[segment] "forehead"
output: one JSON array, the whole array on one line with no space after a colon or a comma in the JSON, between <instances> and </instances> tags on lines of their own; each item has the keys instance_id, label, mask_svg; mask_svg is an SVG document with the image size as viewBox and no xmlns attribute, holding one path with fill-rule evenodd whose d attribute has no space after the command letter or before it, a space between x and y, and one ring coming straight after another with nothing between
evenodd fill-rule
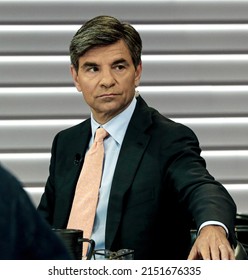
<instances>
[{"instance_id":1,"label":"forehead","mask_svg":"<svg viewBox=\"0 0 248 280\"><path fill-rule=\"evenodd\" d=\"M132 60L129 50L126 44L123 40L120 40L115 43L110 45L104 46L99 46L92 48L85 53L84 54L84 55L80 57L79 62L81 62L80 64L83 62L87 61L91 62L104 61L113 61L121 59L131 62Z\"/></svg>"}]
</instances>

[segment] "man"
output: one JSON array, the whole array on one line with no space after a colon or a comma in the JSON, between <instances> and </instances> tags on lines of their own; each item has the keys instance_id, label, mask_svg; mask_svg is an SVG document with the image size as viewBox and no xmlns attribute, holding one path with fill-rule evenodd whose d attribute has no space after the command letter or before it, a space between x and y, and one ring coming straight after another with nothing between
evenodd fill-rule
<instances>
[{"instance_id":1,"label":"man","mask_svg":"<svg viewBox=\"0 0 248 280\"><path fill-rule=\"evenodd\" d=\"M0 259L5 260L43 260L70 259L67 251L64 246L55 234L51 230L45 221L40 217L20 183L16 178L1 166L0 167L0 248Z\"/></svg>"},{"instance_id":2,"label":"man","mask_svg":"<svg viewBox=\"0 0 248 280\"><path fill-rule=\"evenodd\" d=\"M204 259L234 259L232 246L236 244L234 229L236 206L224 187L211 176L206 169L204 160L200 155L200 150L197 138L189 128L169 120L147 105L141 96L136 96L135 89L139 84L142 71L141 55L142 41L136 30L129 24L120 22L113 17L99 16L85 23L73 37L70 48L72 78L77 90L82 93L85 101L91 109L91 118L73 127L58 133L53 143L49 177L38 210L49 223L55 227L66 227L69 217L76 185L87 149L91 146L96 129L101 126L109 133L109 137L104 141L105 159L97 209L92 236L96 243L96 248L103 248L115 251L122 249L133 249L135 259ZM199 234L192 248L190 240L190 227L193 219Z\"/></svg>"}]
</instances>

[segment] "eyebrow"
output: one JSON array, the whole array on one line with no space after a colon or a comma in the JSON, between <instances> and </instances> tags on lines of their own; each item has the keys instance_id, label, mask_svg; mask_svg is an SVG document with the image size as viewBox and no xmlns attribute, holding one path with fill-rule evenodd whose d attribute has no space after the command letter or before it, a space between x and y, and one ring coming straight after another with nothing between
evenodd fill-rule
<instances>
[{"instance_id":1,"label":"eyebrow","mask_svg":"<svg viewBox=\"0 0 248 280\"><path fill-rule=\"evenodd\" d=\"M92 62L85 62L81 67L81 68L85 68L98 66L96 63Z\"/></svg>"},{"instance_id":2,"label":"eyebrow","mask_svg":"<svg viewBox=\"0 0 248 280\"><path fill-rule=\"evenodd\" d=\"M93 62L88 62L86 61L81 67L81 68L85 68L83 69L90 67L98 67L99 65L97 63ZM115 61L112 62L112 65L114 65L122 63L128 65L130 64L127 62L127 60L120 58L122 59L119 59Z\"/></svg>"},{"instance_id":3,"label":"eyebrow","mask_svg":"<svg viewBox=\"0 0 248 280\"><path fill-rule=\"evenodd\" d=\"M113 65L120 64L118 63L123 63L127 65L128 65L130 64L126 61L128 60L123 59L119 59L115 61L111 64Z\"/></svg>"}]
</instances>

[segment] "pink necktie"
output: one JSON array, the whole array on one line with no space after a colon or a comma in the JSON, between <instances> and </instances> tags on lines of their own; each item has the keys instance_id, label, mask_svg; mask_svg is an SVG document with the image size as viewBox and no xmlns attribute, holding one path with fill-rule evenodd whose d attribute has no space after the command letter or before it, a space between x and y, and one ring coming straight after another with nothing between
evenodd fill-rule
<instances>
[{"instance_id":1,"label":"pink necktie","mask_svg":"<svg viewBox=\"0 0 248 280\"><path fill-rule=\"evenodd\" d=\"M73 202L68 223L66 228L75 229L79 229L83 230L83 234L84 238L90 238L94 222L96 209L98 201L99 193L99 189L101 181L103 164L104 154L104 147L103 142L104 138L108 135L108 132L102 128L97 128L94 142L89 150L86 154L84 162L77 184ZM83 246L83 256L85 256L88 248L86 241Z\"/></svg>"}]
</instances>

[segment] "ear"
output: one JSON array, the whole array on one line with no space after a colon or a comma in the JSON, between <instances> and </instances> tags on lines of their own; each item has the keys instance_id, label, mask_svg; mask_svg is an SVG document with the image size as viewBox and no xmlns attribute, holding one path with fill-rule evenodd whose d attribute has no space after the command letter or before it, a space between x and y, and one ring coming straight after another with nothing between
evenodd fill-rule
<instances>
[{"instance_id":1,"label":"ear","mask_svg":"<svg viewBox=\"0 0 248 280\"><path fill-rule=\"evenodd\" d=\"M70 69L73 80L75 86L79 92L83 91L81 89L80 83L78 81L78 74L76 70L72 64L70 67Z\"/></svg>"},{"instance_id":2,"label":"ear","mask_svg":"<svg viewBox=\"0 0 248 280\"><path fill-rule=\"evenodd\" d=\"M139 86L142 72L142 62L140 62L140 63L137 67L135 73L135 86L137 87Z\"/></svg>"}]
</instances>

